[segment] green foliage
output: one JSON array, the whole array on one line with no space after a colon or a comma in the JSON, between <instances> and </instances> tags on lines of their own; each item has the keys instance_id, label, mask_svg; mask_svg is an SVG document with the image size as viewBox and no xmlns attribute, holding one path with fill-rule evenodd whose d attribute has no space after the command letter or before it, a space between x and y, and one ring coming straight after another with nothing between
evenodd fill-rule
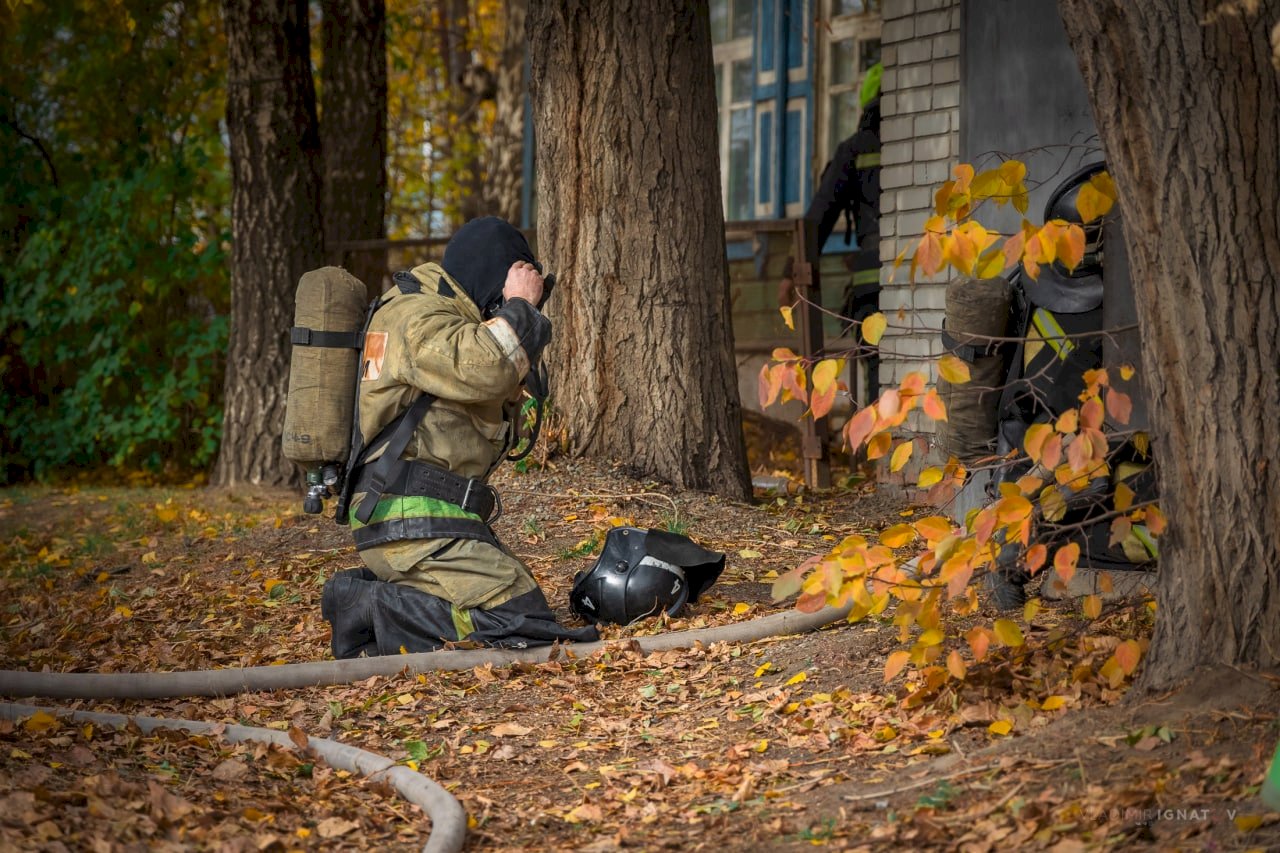
<instances>
[{"instance_id":1,"label":"green foliage","mask_svg":"<svg viewBox=\"0 0 1280 853\"><path fill-rule=\"evenodd\" d=\"M158 220L157 214L168 201L173 223L193 215L183 193L198 176L199 161L143 170L122 178L98 180L88 185L75 205L65 205L63 215L34 229L13 261L0 271L6 285L0 312L0 328L10 347L2 357L8 380L0 394L0 425L7 436L6 461L41 477L70 466L141 466L159 470L167 460L187 469L206 466L216 453L221 421L221 363L227 336L225 264L220 242L206 245L197 234Z\"/></svg>"},{"instance_id":2,"label":"green foliage","mask_svg":"<svg viewBox=\"0 0 1280 853\"><path fill-rule=\"evenodd\" d=\"M0 395L0 478L45 477L69 468L140 467L182 474L212 461L220 434L222 362L227 336L228 283L225 271L229 177L220 127L225 83L225 48L216 6L146 0L53 0L46 4L8 6L5 23L7 60L0 72L0 144L6 152L6 169L0 172L0 334L0 365L7 379Z\"/></svg>"}]
</instances>

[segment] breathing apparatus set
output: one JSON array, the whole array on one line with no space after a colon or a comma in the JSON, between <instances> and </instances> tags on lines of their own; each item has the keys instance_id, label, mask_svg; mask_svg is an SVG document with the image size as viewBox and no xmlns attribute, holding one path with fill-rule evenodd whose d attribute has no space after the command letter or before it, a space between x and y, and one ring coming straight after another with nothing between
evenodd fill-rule
<instances>
[{"instance_id":1,"label":"breathing apparatus set","mask_svg":"<svg viewBox=\"0 0 1280 853\"><path fill-rule=\"evenodd\" d=\"M303 274L296 292L288 398L282 444L285 457L306 468L306 490L302 509L311 515L323 512L325 499L337 497L335 521L348 524L351 496L358 490L368 494L356 510L357 519L366 522L384 489L398 478L411 481L427 493L474 512L491 523L501 514L500 502L495 491L482 481L460 477L437 467L399 459L434 398L425 392L366 445L358 428L359 383L367 330L375 314L389 299L368 300L366 286L344 269L328 266ZM512 432L512 445L526 438L525 447L504 457L508 461L517 462L531 452L540 434L549 382L545 364L533 364L523 385L532 402L532 421L527 435L521 436L518 422ZM421 285L410 272L393 274L393 285L402 293L420 292ZM557 279L551 274L544 277L540 310L551 294ZM503 306L501 294L481 308L486 319ZM367 462L377 449L383 450L377 461ZM520 421L528 409L522 406Z\"/></svg>"},{"instance_id":2,"label":"breathing apparatus set","mask_svg":"<svg viewBox=\"0 0 1280 853\"><path fill-rule=\"evenodd\" d=\"M1103 330L1135 322L1132 289L1118 211L1102 222L1083 223L1077 204L1081 188L1106 168L1102 161L1083 166L1060 184L1048 198L1043 218L1081 224L1085 232L1085 253L1079 265L1069 270L1059 262L1043 265L1034 280L1019 266L1005 278L954 281L948 288L942 341L947 350L970 365L971 381L959 387L940 379L939 393L947 407L948 420L939 425L938 445L964 462L1014 455L1032 423L1053 423L1063 412L1078 405L1087 371L1136 359L1137 334L1103 336ZM1035 539L1051 547L1073 541L1081 546L1080 566L1102 569L1148 569L1159 554L1144 526L1136 523L1122 542L1111 542L1108 508L1113 490L1122 482L1142 501L1156 498L1153 460L1131 440L1112 440L1112 470L1080 490L1058 489L1066 510L1054 523L1039 523ZM1030 575L1021 564L1022 550L1012 542L1001 550L991 582L998 607L1021 607ZM990 497L998 498L1001 483L1014 483L1032 467L1028 459L1019 464L1005 466L987 486ZM1139 387L1130 389L1135 408L1128 424L1112 426L1129 431L1146 429L1146 409Z\"/></svg>"}]
</instances>

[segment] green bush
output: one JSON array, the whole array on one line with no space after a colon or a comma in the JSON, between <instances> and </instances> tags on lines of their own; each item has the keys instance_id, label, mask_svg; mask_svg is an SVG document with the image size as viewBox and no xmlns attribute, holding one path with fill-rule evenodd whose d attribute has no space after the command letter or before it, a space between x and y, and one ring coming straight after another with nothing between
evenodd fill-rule
<instances>
[{"instance_id":1,"label":"green bush","mask_svg":"<svg viewBox=\"0 0 1280 853\"><path fill-rule=\"evenodd\" d=\"M204 158L197 153L183 162L146 166L119 178L99 178L74 197L48 198L50 212L28 233L17 256L0 271L4 289L0 328L6 342L0 363L6 378L0 401L0 427L4 431L2 476L46 478L69 470L109 466L179 473L207 467L215 456L220 435L223 366L227 339L228 286L224 247L227 237L188 200L200 194L209 178Z\"/></svg>"}]
</instances>

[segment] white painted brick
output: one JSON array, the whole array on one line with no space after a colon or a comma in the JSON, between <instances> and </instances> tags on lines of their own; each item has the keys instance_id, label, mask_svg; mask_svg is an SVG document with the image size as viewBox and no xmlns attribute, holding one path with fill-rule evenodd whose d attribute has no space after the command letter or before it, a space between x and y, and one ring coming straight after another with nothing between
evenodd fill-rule
<instances>
[{"instance_id":1,"label":"white painted brick","mask_svg":"<svg viewBox=\"0 0 1280 853\"><path fill-rule=\"evenodd\" d=\"M883 20L887 21L908 16L914 13L915 9L915 5L914 0L883 0L881 13Z\"/></svg>"},{"instance_id":2,"label":"white painted brick","mask_svg":"<svg viewBox=\"0 0 1280 853\"><path fill-rule=\"evenodd\" d=\"M882 239L880 242L880 254L882 264L886 264L891 267L897 256L908 244L909 241L905 239ZM897 227L900 234L900 224ZM882 230L882 237L886 236Z\"/></svg>"},{"instance_id":3,"label":"white painted brick","mask_svg":"<svg viewBox=\"0 0 1280 853\"><path fill-rule=\"evenodd\" d=\"M903 164L908 164L912 162L913 156L911 143L886 146L882 149L881 162L885 167Z\"/></svg>"},{"instance_id":4,"label":"white painted brick","mask_svg":"<svg viewBox=\"0 0 1280 853\"><path fill-rule=\"evenodd\" d=\"M936 309L926 309L917 304L916 311L917 322L931 333L927 340L933 341L935 336L941 329L945 314L944 307ZM917 288L917 303L918 303L921 291L930 291L937 290L941 288L931 287ZM933 352L940 355L935 346Z\"/></svg>"},{"instance_id":5,"label":"white painted brick","mask_svg":"<svg viewBox=\"0 0 1280 853\"><path fill-rule=\"evenodd\" d=\"M945 299L946 287L934 285L923 285L915 287L914 307L918 310L932 310L941 311L945 309Z\"/></svg>"},{"instance_id":6,"label":"white painted brick","mask_svg":"<svg viewBox=\"0 0 1280 853\"><path fill-rule=\"evenodd\" d=\"M932 66L932 81L941 84L959 81L959 62L958 58L951 58L935 61Z\"/></svg>"},{"instance_id":7,"label":"white painted brick","mask_svg":"<svg viewBox=\"0 0 1280 853\"><path fill-rule=\"evenodd\" d=\"M882 74L881 86L883 91L896 91L899 89L898 80L898 69L895 67L886 67Z\"/></svg>"},{"instance_id":8,"label":"white painted brick","mask_svg":"<svg viewBox=\"0 0 1280 853\"><path fill-rule=\"evenodd\" d=\"M958 83L949 83L944 85L936 85L933 90L934 95L933 104L935 108L951 108L958 107L960 95L960 88Z\"/></svg>"},{"instance_id":9,"label":"white painted brick","mask_svg":"<svg viewBox=\"0 0 1280 853\"><path fill-rule=\"evenodd\" d=\"M882 119L898 115L896 94L890 93L883 93L881 99Z\"/></svg>"},{"instance_id":10,"label":"white painted brick","mask_svg":"<svg viewBox=\"0 0 1280 853\"><path fill-rule=\"evenodd\" d=\"M895 67L898 63L898 57L899 45L882 46L881 56L881 60L886 68Z\"/></svg>"},{"instance_id":11,"label":"white painted brick","mask_svg":"<svg viewBox=\"0 0 1280 853\"><path fill-rule=\"evenodd\" d=\"M916 140L914 144L914 159L918 161L939 160L947 159L953 155L950 135L945 135Z\"/></svg>"},{"instance_id":12,"label":"white painted brick","mask_svg":"<svg viewBox=\"0 0 1280 853\"><path fill-rule=\"evenodd\" d=\"M899 210L917 210L929 207L932 203L932 196L928 188L922 187L907 188L896 193L896 205Z\"/></svg>"},{"instance_id":13,"label":"white painted brick","mask_svg":"<svg viewBox=\"0 0 1280 853\"><path fill-rule=\"evenodd\" d=\"M930 162L915 165L914 177L916 185L934 188L951 178L949 163L942 161L930 161Z\"/></svg>"},{"instance_id":14,"label":"white painted brick","mask_svg":"<svg viewBox=\"0 0 1280 853\"><path fill-rule=\"evenodd\" d=\"M886 16L881 33L881 41L885 44L895 44L910 40L915 36L915 17L905 17L888 21Z\"/></svg>"},{"instance_id":15,"label":"white painted brick","mask_svg":"<svg viewBox=\"0 0 1280 853\"><path fill-rule=\"evenodd\" d=\"M931 11L944 8L949 8L952 4L953 0L916 0L916 9L917 13Z\"/></svg>"},{"instance_id":16,"label":"white painted brick","mask_svg":"<svg viewBox=\"0 0 1280 853\"><path fill-rule=\"evenodd\" d=\"M893 87L895 91L901 92L905 90L928 86L933 82L932 76L933 66L927 63L900 67L897 74L897 85ZM890 73L886 71L886 76Z\"/></svg>"},{"instance_id":17,"label":"white painted brick","mask_svg":"<svg viewBox=\"0 0 1280 853\"><path fill-rule=\"evenodd\" d=\"M897 53L895 65L902 67L917 63L927 62L933 58L933 46L928 39L915 39L903 43L897 47Z\"/></svg>"},{"instance_id":18,"label":"white painted brick","mask_svg":"<svg viewBox=\"0 0 1280 853\"><path fill-rule=\"evenodd\" d=\"M913 134L913 119L909 116L882 119L880 133L882 144L910 138Z\"/></svg>"},{"instance_id":19,"label":"white painted brick","mask_svg":"<svg viewBox=\"0 0 1280 853\"><path fill-rule=\"evenodd\" d=\"M897 94L897 114L907 114L923 112L930 110L932 106L932 90L928 88L923 88L904 91Z\"/></svg>"},{"instance_id":20,"label":"white painted brick","mask_svg":"<svg viewBox=\"0 0 1280 853\"><path fill-rule=\"evenodd\" d=\"M924 223L934 212L930 209L907 213L899 213L899 234L905 237L912 235L919 236L924 233Z\"/></svg>"},{"instance_id":21,"label":"white painted brick","mask_svg":"<svg viewBox=\"0 0 1280 853\"><path fill-rule=\"evenodd\" d=\"M932 47L932 58L938 59L958 56L960 51L960 35L958 31L951 31L934 36Z\"/></svg>"},{"instance_id":22,"label":"white painted brick","mask_svg":"<svg viewBox=\"0 0 1280 853\"><path fill-rule=\"evenodd\" d=\"M881 189L891 189L912 185L912 167L908 165L881 168ZM886 146L886 150L882 152L882 159L888 152L889 148L894 146Z\"/></svg>"},{"instance_id":23,"label":"white painted brick","mask_svg":"<svg viewBox=\"0 0 1280 853\"><path fill-rule=\"evenodd\" d=\"M935 35L952 29L951 21L952 13L946 9L918 14L914 18L914 35L919 36Z\"/></svg>"},{"instance_id":24,"label":"white painted brick","mask_svg":"<svg viewBox=\"0 0 1280 853\"><path fill-rule=\"evenodd\" d=\"M927 114L917 115L914 119L914 137L925 137L945 133L952 129L950 122L950 115L948 111L935 111Z\"/></svg>"}]
</instances>

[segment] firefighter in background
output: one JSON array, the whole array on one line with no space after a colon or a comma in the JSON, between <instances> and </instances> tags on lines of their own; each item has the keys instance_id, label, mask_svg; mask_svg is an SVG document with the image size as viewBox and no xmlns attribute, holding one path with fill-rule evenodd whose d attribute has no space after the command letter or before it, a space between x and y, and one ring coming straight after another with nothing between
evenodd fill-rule
<instances>
[{"instance_id":1,"label":"firefighter in background","mask_svg":"<svg viewBox=\"0 0 1280 853\"><path fill-rule=\"evenodd\" d=\"M845 241L847 245L856 234L856 251L845 256L844 262L852 277L844 292L841 313L846 320L856 324L879 310L880 277L879 216L881 144L880 139L880 88L883 66L877 62L867 73L859 94L861 116L855 133L841 143L826 166L804 218L813 224L810 234L814 242L805 250L814 263L843 213L846 222ZM853 326L860 353L868 358L868 402L878 397L878 350L862 340L859 324ZM788 259L779 291L779 305L784 306L797 302L792 277L793 259Z\"/></svg>"}]
</instances>

